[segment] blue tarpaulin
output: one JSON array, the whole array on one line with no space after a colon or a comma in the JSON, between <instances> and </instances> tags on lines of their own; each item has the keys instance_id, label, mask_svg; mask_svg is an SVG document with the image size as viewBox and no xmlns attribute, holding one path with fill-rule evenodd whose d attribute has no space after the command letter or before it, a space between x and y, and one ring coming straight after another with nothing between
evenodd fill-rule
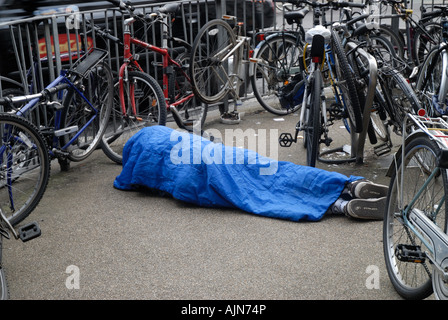
<instances>
[{"instance_id":1,"label":"blue tarpaulin","mask_svg":"<svg viewBox=\"0 0 448 320\"><path fill-rule=\"evenodd\" d=\"M123 151L123 166L121 174L114 180L114 187L123 190L134 190L141 186L167 192L177 199L205 207L223 207L238 208L247 212L263 216L298 221L304 220L317 221L321 219L331 205L337 200L347 183L360 178L354 176L348 177L338 173L282 161L278 161L262 156L251 150L225 146L220 143L215 143L199 136L162 126L153 126L141 130L128 141Z\"/></svg>"}]
</instances>

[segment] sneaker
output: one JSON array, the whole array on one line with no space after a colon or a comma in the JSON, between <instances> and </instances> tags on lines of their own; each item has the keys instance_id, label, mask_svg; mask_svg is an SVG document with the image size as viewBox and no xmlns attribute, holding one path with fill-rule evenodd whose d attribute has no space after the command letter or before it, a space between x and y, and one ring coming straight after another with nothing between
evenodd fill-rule
<instances>
[{"instance_id":1,"label":"sneaker","mask_svg":"<svg viewBox=\"0 0 448 320\"><path fill-rule=\"evenodd\" d=\"M354 199L349 201L346 207L346 212L348 216L359 219L376 220L382 220L384 216L386 207L386 197L380 197L382 198L370 199Z\"/></svg>"},{"instance_id":2,"label":"sneaker","mask_svg":"<svg viewBox=\"0 0 448 320\"><path fill-rule=\"evenodd\" d=\"M221 123L226 124L239 124L241 120L239 113L234 111L234 112L223 113L221 116Z\"/></svg>"},{"instance_id":3,"label":"sneaker","mask_svg":"<svg viewBox=\"0 0 448 320\"><path fill-rule=\"evenodd\" d=\"M388 187L383 185L377 184L367 180L357 180L350 184L350 194L355 198L368 199L373 198L377 198L386 197L388 192Z\"/></svg>"}]
</instances>

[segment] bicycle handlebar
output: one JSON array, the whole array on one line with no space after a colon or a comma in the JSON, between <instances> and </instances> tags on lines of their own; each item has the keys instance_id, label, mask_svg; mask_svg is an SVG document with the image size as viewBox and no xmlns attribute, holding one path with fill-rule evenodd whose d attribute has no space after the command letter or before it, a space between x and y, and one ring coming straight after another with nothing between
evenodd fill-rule
<instances>
[{"instance_id":1,"label":"bicycle handlebar","mask_svg":"<svg viewBox=\"0 0 448 320\"><path fill-rule=\"evenodd\" d=\"M62 90L69 88L71 85L67 83L62 83L51 88L47 88L42 91L39 93L20 96L6 97L0 98L0 105L11 105L23 103L26 103L30 101L35 99L39 99L43 98L45 100L49 100L49 97L54 94Z\"/></svg>"},{"instance_id":2,"label":"bicycle handlebar","mask_svg":"<svg viewBox=\"0 0 448 320\"><path fill-rule=\"evenodd\" d=\"M87 21L87 22L90 26L93 29L101 36L106 38L112 41L121 45L123 45L122 41L119 38L112 35L111 35L109 30L104 30L100 27L95 25L90 21Z\"/></svg>"},{"instance_id":3,"label":"bicycle handlebar","mask_svg":"<svg viewBox=\"0 0 448 320\"><path fill-rule=\"evenodd\" d=\"M125 2L121 0L108 0L108 1L121 9L127 10L131 12L133 12L135 9L129 0Z\"/></svg>"}]
</instances>

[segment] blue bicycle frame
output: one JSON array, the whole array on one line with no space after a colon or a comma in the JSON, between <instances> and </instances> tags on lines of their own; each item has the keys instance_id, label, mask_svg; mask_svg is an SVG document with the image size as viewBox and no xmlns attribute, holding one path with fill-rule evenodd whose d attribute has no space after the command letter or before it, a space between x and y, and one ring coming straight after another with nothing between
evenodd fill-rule
<instances>
[{"instance_id":1,"label":"blue bicycle frame","mask_svg":"<svg viewBox=\"0 0 448 320\"><path fill-rule=\"evenodd\" d=\"M76 141L76 140L89 125L95 120L99 113L99 112L84 95L67 77L67 71L63 70L59 76L45 88L44 92L47 92L61 84L66 84L66 86L62 86L61 88L72 88L88 105L95 115L81 128L82 129L72 127L68 128L63 128L62 110L60 108L55 111L54 128L55 135L53 137L53 144L50 149L51 156L54 156L52 149L58 147L59 144L58 139L59 136L72 132L76 129L77 133L63 146L59 150L65 150ZM39 104L42 93L34 95L30 95L31 100L17 111L16 115L26 117ZM60 87L57 91L58 94L62 94Z\"/></svg>"}]
</instances>

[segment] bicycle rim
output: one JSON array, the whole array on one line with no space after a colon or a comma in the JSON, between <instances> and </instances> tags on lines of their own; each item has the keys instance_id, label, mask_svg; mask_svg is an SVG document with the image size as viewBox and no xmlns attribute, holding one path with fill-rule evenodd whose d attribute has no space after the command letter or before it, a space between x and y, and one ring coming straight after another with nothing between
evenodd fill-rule
<instances>
[{"instance_id":1,"label":"bicycle rim","mask_svg":"<svg viewBox=\"0 0 448 320\"><path fill-rule=\"evenodd\" d=\"M0 233L0 300L8 300L9 296L8 287L5 272L4 268L2 266L2 245L3 237ZM0 227L1 229L1 224ZM1 219L0 221L1 223Z\"/></svg>"},{"instance_id":2,"label":"bicycle rim","mask_svg":"<svg viewBox=\"0 0 448 320\"><path fill-rule=\"evenodd\" d=\"M165 99L162 90L156 80L145 73L132 71L128 75L129 81L124 83L125 108L127 114L123 114L119 97L119 85L118 80L115 84L113 92L113 107L108 122L106 130L102 138L101 146L105 154L113 161L119 164L122 164L123 149L127 141L140 130L145 127L156 125L165 125L167 113ZM134 114L130 97L134 97L136 113Z\"/></svg>"},{"instance_id":3,"label":"bicycle rim","mask_svg":"<svg viewBox=\"0 0 448 320\"><path fill-rule=\"evenodd\" d=\"M50 172L50 165L47 147L42 136L32 124L23 118L6 114L0 114L0 132L1 136L0 147L0 159L1 163L0 176L0 208L3 214L13 226L17 224L27 217L35 208L41 199L44 193L48 183Z\"/></svg>"},{"instance_id":4,"label":"bicycle rim","mask_svg":"<svg viewBox=\"0 0 448 320\"><path fill-rule=\"evenodd\" d=\"M440 95L442 87L442 83L448 81L447 78L446 71L443 65L443 55L446 53L438 48L434 48L427 56L419 74L417 81L416 90L418 93L423 107L429 116L438 116L445 111L438 109L434 101L440 102ZM446 95L442 99L442 100L446 100Z\"/></svg>"},{"instance_id":5,"label":"bicycle rim","mask_svg":"<svg viewBox=\"0 0 448 320\"><path fill-rule=\"evenodd\" d=\"M231 77L234 71L234 64L239 62L236 58L236 53L230 54L230 51L236 46L236 39L232 29L227 22L220 19L215 19L205 24L198 33L193 44L190 62L190 72L192 79L194 93L201 101L207 104L215 103L221 101L229 91L232 86Z\"/></svg>"},{"instance_id":6,"label":"bicycle rim","mask_svg":"<svg viewBox=\"0 0 448 320\"><path fill-rule=\"evenodd\" d=\"M62 115L63 123L63 127L66 128L74 126L78 126L78 131L63 136L62 141L64 146L68 144L78 135L76 139L68 147L69 154L68 158L73 161L81 161L88 157L98 146L105 130L112 106L113 79L111 70L105 63L101 63L91 71L88 77L84 80L86 89L84 94L92 106L72 89L67 95L64 101L64 107Z\"/></svg>"},{"instance_id":7,"label":"bicycle rim","mask_svg":"<svg viewBox=\"0 0 448 320\"><path fill-rule=\"evenodd\" d=\"M188 98L191 94L192 90L192 86L183 73L178 67L173 75L174 76L169 76L169 91L171 103L175 103L183 99L187 99L186 101L176 106L178 114L181 118L182 124L184 126L189 130L193 131L202 132L201 131L206 119L208 109L208 105L199 100L195 96ZM183 66L189 65L190 56L185 53L183 53L176 57L176 62Z\"/></svg>"},{"instance_id":8,"label":"bicycle rim","mask_svg":"<svg viewBox=\"0 0 448 320\"><path fill-rule=\"evenodd\" d=\"M433 48L437 47L441 43L442 39L442 28L440 23L432 22L424 24L424 28L428 35L417 29L416 33L414 37L413 52L413 57L415 65L418 66L423 63L425 58Z\"/></svg>"},{"instance_id":9,"label":"bicycle rim","mask_svg":"<svg viewBox=\"0 0 448 320\"><path fill-rule=\"evenodd\" d=\"M411 201L437 164L437 145L426 137L417 137L406 146L404 168L401 164L401 154L397 153L397 168L391 178L383 229L383 244L387 270L391 281L398 293L406 299L424 299L432 293L431 276L431 266L427 258L423 263L408 261L399 249L405 246L419 246L423 252L427 250L423 243L403 222L403 209L408 208ZM416 201L413 207L424 211L429 218L436 208L440 210L439 215L433 221L446 232L447 214L446 200L441 202L442 198L447 196L446 185L446 170L442 170L440 174L433 179ZM403 171L403 181L401 176Z\"/></svg>"},{"instance_id":10,"label":"bicycle rim","mask_svg":"<svg viewBox=\"0 0 448 320\"><path fill-rule=\"evenodd\" d=\"M301 103L303 98L303 84L301 87L302 74L300 66L300 61L303 50L301 41L291 35L279 35L264 42L254 57L258 62L253 65L253 74L251 77L251 82L254 94L261 106L268 111L274 114L283 115L297 111L301 107Z\"/></svg>"}]
</instances>

